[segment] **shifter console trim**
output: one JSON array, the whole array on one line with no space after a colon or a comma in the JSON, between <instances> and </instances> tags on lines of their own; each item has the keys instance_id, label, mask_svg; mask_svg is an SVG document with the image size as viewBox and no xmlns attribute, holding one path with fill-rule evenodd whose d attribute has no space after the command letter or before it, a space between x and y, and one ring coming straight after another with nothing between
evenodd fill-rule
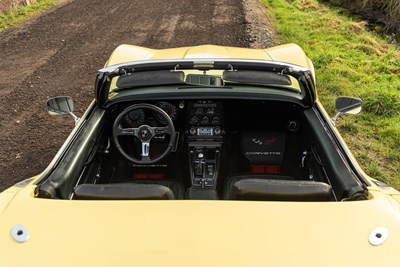
<instances>
[{"instance_id":1,"label":"shifter console trim","mask_svg":"<svg viewBox=\"0 0 400 267\"><path fill-rule=\"evenodd\" d=\"M220 156L222 147L224 131L223 130L223 111L221 102L209 100L203 100L199 101L194 101L189 103L187 117L187 135L191 180L192 186L199 188L214 188L216 187L220 164Z\"/></svg>"},{"instance_id":2,"label":"shifter console trim","mask_svg":"<svg viewBox=\"0 0 400 267\"><path fill-rule=\"evenodd\" d=\"M219 170L219 165L221 150L222 143L213 142L207 143L199 142L189 144L189 157L191 177L192 186L197 187L215 187L217 181Z\"/></svg>"}]
</instances>

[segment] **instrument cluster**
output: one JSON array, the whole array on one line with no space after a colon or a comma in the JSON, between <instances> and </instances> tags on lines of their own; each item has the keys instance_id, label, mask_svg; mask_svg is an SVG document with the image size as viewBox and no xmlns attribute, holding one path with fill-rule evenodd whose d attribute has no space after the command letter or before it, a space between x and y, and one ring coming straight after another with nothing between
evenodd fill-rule
<instances>
[{"instance_id":1,"label":"instrument cluster","mask_svg":"<svg viewBox=\"0 0 400 267\"><path fill-rule=\"evenodd\" d=\"M145 124L154 127L160 125L166 125L167 123L165 119L161 114L147 110L137 109L132 111L125 116L123 120L125 126L134 128ZM168 102L159 102L155 104L158 107L165 111L172 120L172 121L176 121L178 114L178 110L176 106Z\"/></svg>"}]
</instances>

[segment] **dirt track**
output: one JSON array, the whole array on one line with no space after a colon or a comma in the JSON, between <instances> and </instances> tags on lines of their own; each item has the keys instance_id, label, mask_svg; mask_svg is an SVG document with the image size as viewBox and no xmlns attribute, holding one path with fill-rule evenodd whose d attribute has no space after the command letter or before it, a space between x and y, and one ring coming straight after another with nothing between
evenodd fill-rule
<instances>
[{"instance_id":1,"label":"dirt track","mask_svg":"<svg viewBox=\"0 0 400 267\"><path fill-rule=\"evenodd\" d=\"M265 29L266 18L257 0L175 0L133 0L129 1L111 0L73 0L62 2L51 10L25 24L0 34L0 191L17 182L40 172L47 166L73 127L73 123L70 117L50 117L47 113L45 103L48 97L59 95L69 95L74 98L77 115L81 115L94 96L93 86L96 70L102 67L111 52L121 43L126 43L156 48L164 48L204 44L211 44L246 47L265 47L271 44Z\"/></svg>"}]
</instances>

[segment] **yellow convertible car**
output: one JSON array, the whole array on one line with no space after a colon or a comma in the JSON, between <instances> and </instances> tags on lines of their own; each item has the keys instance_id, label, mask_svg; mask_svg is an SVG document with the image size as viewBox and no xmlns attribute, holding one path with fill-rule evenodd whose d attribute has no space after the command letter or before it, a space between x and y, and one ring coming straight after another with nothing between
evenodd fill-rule
<instances>
[{"instance_id":1,"label":"yellow convertible car","mask_svg":"<svg viewBox=\"0 0 400 267\"><path fill-rule=\"evenodd\" d=\"M288 44L267 49L248 49L208 45L159 50L121 44L113 53L102 70L98 71L95 84L95 99L81 119L73 114L73 100L69 97L54 97L47 102L49 112L56 115L71 114L77 125L54 159L42 174L19 183L0 194L0 266L262 266L397 266L400 243L400 192L368 176L363 172L333 125L340 114L358 114L361 110L361 100L353 97L339 97L336 102L337 113L332 120L327 114L318 99L315 87L315 75L312 63L298 45Z\"/></svg>"}]
</instances>

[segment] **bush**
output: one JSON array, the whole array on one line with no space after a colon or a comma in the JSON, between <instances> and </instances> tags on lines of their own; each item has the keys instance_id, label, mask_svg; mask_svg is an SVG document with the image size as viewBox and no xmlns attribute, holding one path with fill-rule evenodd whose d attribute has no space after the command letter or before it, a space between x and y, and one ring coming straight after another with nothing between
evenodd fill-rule
<instances>
[{"instance_id":1,"label":"bush","mask_svg":"<svg viewBox=\"0 0 400 267\"><path fill-rule=\"evenodd\" d=\"M335 5L339 5L348 9L362 16L366 19L375 22L383 24L387 32L395 34L400 39L400 0L325 0L325 2L329 2Z\"/></svg>"}]
</instances>

